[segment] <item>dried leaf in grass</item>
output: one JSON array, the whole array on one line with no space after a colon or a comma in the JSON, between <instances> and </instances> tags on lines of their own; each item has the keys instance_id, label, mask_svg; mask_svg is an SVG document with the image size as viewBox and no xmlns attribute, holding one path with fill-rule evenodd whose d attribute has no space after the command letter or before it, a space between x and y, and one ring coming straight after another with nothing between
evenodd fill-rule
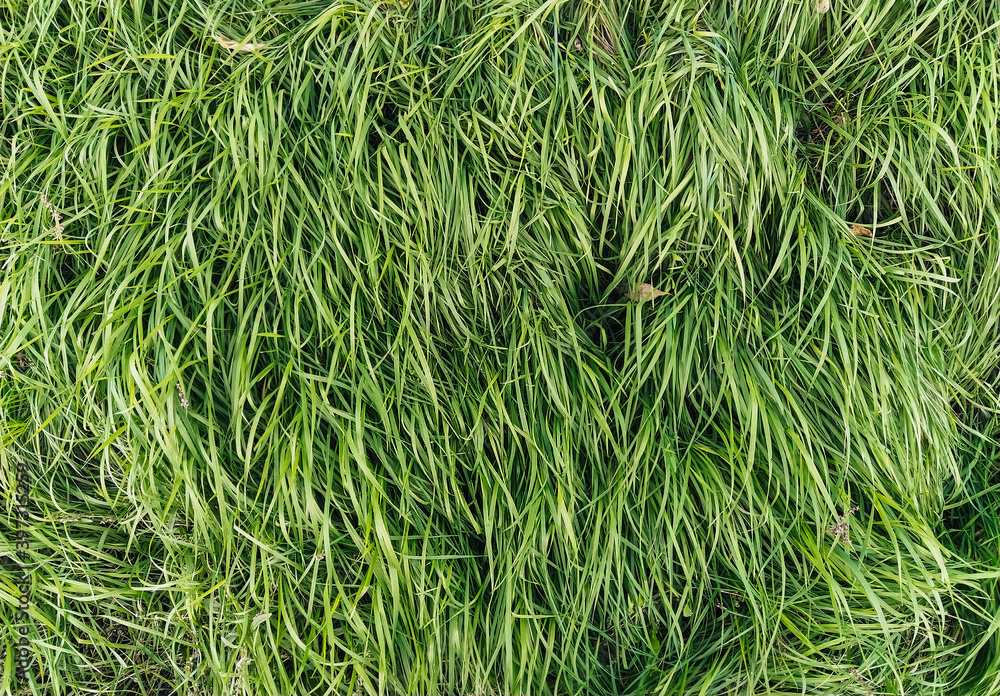
<instances>
[{"instance_id":1,"label":"dried leaf in grass","mask_svg":"<svg viewBox=\"0 0 1000 696\"><path fill-rule=\"evenodd\" d=\"M241 43L230 40L220 35L215 37L215 39L221 47L230 50L237 50L250 52L264 48L264 44L258 43Z\"/></svg>"},{"instance_id":2,"label":"dried leaf in grass","mask_svg":"<svg viewBox=\"0 0 1000 696\"><path fill-rule=\"evenodd\" d=\"M856 236L863 237L871 238L873 235L871 231L863 227L856 225L852 225L850 228L850 232Z\"/></svg>"},{"instance_id":3,"label":"dried leaf in grass","mask_svg":"<svg viewBox=\"0 0 1000 696\"><path fill-rule=\"evenodd\" d=\"M655 298L666 294L665 292L656 288L652 285L648 283L641 283L630 293L627 294L630 300L637 303L644 301L646 299L655 299Z\"/></svg>"},{"instance_id":4,"label":"dried leaf in grass","mask_svg":"<svg viewBox=\"0 0 1000 696\"><path fill-rule=\"evenodd\" d=\"M844 543L849 546L852 546L849 535L850 527L848 519L851 515L859 510L859 506L854 506L845 512L838 521L838 523L830 527L828 531L837 538L837 540Z\"/></svg>"},{"instance_id":5,"label":"dried leaf in grass","mask_svg":"<svg viewBox=\"0 0 1000 696\"><path fill-rule=\"evenodd\" d=\"M821 14L828 12L830 8L830 0L816 0L814 4L815 11Z\"/></svg>"}]
</instances>

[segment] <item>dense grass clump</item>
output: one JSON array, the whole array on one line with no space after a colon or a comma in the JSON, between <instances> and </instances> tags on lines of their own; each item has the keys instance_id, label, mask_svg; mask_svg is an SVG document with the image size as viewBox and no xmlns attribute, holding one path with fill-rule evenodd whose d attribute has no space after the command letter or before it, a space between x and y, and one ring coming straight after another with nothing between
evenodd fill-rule
<instances>
[{"instance_id":1,"label":"dense grass clump","mask_svg":"<svg viewBox=\"0 0 1000 696\"><path fill-rule=\"evenodd\" d=\"M1000 5L981 1L833 0L829 12L813 1L395 0L376 1L14 0L0 4L0 465L5 484L4 557L15 556L16 463L30 464L31 684L13 681L14 640L8 641L0 690L44 694L789 694L1000 694L1000 137ZM5 636L21 626L12 574L0 591Z\"/></svg>"}]
</instances>

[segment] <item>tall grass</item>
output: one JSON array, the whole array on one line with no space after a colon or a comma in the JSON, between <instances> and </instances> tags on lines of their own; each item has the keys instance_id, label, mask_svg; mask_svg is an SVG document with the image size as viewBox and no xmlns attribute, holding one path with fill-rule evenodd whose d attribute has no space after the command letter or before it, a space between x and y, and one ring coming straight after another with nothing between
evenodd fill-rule
<instances>
[{"instance_id":1,"label":"tall grass","mask_svg":"<svg viewBox=\"0 0 1000 696\"><path fill-rule=\"evenodd\" d=\"M221 694L1000 694L1000 256L997 119L1000 90L1000 8L982 1L835 0L825 14L804 0L679 2L392 0L377 2L142 0L13 0L0 4L0 413L5 504L12 516L17 461L31 464L32 685L16 684L5 667L2 688L20 693ZM4 633L17 630L15 579L0 587Z\"/></svg>"}]
</instances>

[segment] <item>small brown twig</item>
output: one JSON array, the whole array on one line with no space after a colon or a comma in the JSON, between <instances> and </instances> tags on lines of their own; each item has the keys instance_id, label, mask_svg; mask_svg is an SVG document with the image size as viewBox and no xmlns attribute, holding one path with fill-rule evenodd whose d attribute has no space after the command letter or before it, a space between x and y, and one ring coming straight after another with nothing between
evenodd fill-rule
<instances>
[{"instance_id":1,"label":"small brown twig","mask_svg":"<svg viewBox=\"0 0 1000 696\"><path fill-rule=\"evenodd\" d=\"M850 515L859 510L859 506L854 506L842 515L837 523L829 528L829 532L835 536L837 541L841 541L853 548L852 544L849 537L849 533L850 529L848 519Z\"/></svg>"}]
</instances>

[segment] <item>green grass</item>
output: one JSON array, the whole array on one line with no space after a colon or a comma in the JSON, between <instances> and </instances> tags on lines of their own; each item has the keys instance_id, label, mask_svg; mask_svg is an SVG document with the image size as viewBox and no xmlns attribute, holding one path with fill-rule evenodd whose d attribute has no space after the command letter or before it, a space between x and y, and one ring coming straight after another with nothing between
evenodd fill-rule
<instances>
[{"instance_id":1,"label":"green grass","mask_svg":"<svg viewBox=\"0 0 1000 696\"><path fill-rule=\"evenodd\" d=\"M808 0L635 2L572 0L394 1L8 0L0 3L0 449L6 519L1 545L7 567L14 553L16 462L30 463L31 683L12 682L18 594L14 572L0 580L3 693L76 694L714 694L1000 694L1000 5L979 0L835 0L824 15ZM641 282L666 294L634 303ZM239 51L218 38L264 45ZM830 529L846 521L850 542Z\"/></svg>"}]
</instances>

